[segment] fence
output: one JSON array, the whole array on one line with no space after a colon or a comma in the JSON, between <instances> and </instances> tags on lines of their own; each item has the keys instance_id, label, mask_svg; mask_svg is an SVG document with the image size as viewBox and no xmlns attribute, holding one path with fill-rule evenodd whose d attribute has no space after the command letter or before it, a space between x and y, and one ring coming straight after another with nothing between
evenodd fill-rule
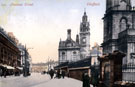
<instances>
[{"instance_id":1,"label":"fence","mask_svg":"<svg viewBox=\"0 0 135 87\"><path fill-rule=\"evenodd\" d=\"M135 64L129 64L127 65L123 65L122 68L122 80L124 81L131 82L129 83L135 82Z\"/></svg>"}]
</instances>

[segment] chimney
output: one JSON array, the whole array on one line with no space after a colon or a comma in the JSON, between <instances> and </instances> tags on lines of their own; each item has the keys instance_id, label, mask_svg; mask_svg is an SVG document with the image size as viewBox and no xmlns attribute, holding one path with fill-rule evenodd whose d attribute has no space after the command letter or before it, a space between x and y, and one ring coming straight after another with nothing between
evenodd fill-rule
<instances>
[{"instance_id":1,"label":"chimney","mask_svg":"<svg viewBox=\"0 0 135 87\"><path fill-rule=\"evenodd\" d=\"M71 29L68 29L67 32L67 40L71 40Z\"/></svg>"},{"instance_id":2,"label":"chimney","mask_svg":"<svg viewBox=\"0 0 135 87\"><path fill-rule=\"evenodd\" d=\"M77 33L76 37L76 41L79 45L79 35Z\"/></svg>"}]
</instances>

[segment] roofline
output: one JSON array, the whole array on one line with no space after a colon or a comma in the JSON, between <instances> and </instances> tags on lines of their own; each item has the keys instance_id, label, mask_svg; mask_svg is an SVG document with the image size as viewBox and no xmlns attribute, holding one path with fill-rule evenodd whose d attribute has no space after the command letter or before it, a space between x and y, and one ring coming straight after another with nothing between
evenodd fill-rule
<instances>
[{"instance_id":1,"label":"roofline","mask_svg":"<svg viewBox=\"0 0 135 87\"><path fill-rule=\"evenodd\" d=\"M80 67L74 68L70 68L67 70L71 70L82 69L88 69L89 68L90 70L90 66L86 66L88 67Z\"/></svg>"}]
</instances>

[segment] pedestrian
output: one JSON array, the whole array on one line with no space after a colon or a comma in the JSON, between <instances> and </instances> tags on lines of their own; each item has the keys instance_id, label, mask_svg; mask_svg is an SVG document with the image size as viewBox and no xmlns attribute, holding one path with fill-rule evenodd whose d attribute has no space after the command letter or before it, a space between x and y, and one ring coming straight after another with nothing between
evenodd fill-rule
<instances>
[{"instance_id":1,"label":"pedestrian","mask_svg":"<svg viewBox=\"0 0 135 87\"><path fill-rule=\"evenodd\" d=\"M7 74L7 69L5 67L4 72L4 78L6 78Z\"/></svg>"},{"instance_id":2,"label":"pedestrian","mask_svg":"<svg viewBox=\"0 0 135 87\"><path fill-rule=\"evenodd\" d=\"M98 87L98 82L99 80L98 75L98 71L96 70L94 70L94 72L91 76L92 83L93 87Z\"/></svg>"},{"instance_id":3,"label":"pedestrian","mask_svg":"<svg viewBox=\"0 0 135 87\"><path fill-rule=\"evenodd\" d=\"M65 71L63 69L62 74L63 80L65 76Z\"/></svg>"},{"instance_id":4,"label":"pedestrian","mask_svg":"<svg viewBox=\"0 0 135 87\"><path fill-rule=\"evenodd\" d=\"M70 77L69 71L67 74L68 78Z\"/></svg>"},{"instance_id":5,"label":"pedestrian","mask_svg":"<svg viewBox=\"0 0 135 87\"><path fill-rule=\"evenodd\" d=\"M54 70L52 68L49 73L51 78L52 79L54 75Z\"/></svg>"},{"instance_id":6,"label":"pedestrian","mask_svg":"<svg viewBox=\"0 0 135 87\"><path fill-rule=\"evenodd\" d=\"M82 75L83 87L90 87L90 77L89 77L87 72L84 72Z\"/></svg>"},{"instance_id":7,"label":"pedestrian","mask_svg":"<svg viewBox=\"0 0 135 87\"><path fill-rule=\"evenodd\" d=\"M0 75L2 78L2 72L3 74L2 69L2 68L0 68Z\"/></svg>"},{"instance_id":8,"label":"pedestrian","mask_svg":"<svg viewBox=\"0 0 135 87\"><path fill-rule=\"evenodd\" d=\"M58 79L61 78L60 70L57 70L56 76Z\"/></svg>"}]
</instances>

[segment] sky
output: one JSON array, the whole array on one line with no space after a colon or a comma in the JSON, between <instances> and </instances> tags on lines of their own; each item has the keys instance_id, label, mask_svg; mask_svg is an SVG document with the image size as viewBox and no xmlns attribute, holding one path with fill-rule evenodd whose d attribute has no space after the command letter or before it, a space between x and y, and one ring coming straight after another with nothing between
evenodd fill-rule
<instances>
[{"instance_id":1,"label":"sky","mask_svg":"<svg viewBox=\"0 0 135 87\"><path fill-rule=\"evenodd\" d=\"M67 29L71 29L72 39L75 40L75 37L78 32L79 34L79 29L81 20L85 9L90 23L90 43L91 47L93 46L96 41L99 45L103 42L103 21L102 19L105 13L105 4L106 6L105 0L0 0L0 25L5 31L9 32L13 32L16 37L19 41L21 43L24 45L26 44L27 47L30 54L32 58L32 62L34 63L45 62L49 59L47 58L54 60L58 60L58 45L61 37L61 40L66 40L67 34ZM33 48L34 49L29 49L29 48Z\"/></svg>"}]
</instances>

